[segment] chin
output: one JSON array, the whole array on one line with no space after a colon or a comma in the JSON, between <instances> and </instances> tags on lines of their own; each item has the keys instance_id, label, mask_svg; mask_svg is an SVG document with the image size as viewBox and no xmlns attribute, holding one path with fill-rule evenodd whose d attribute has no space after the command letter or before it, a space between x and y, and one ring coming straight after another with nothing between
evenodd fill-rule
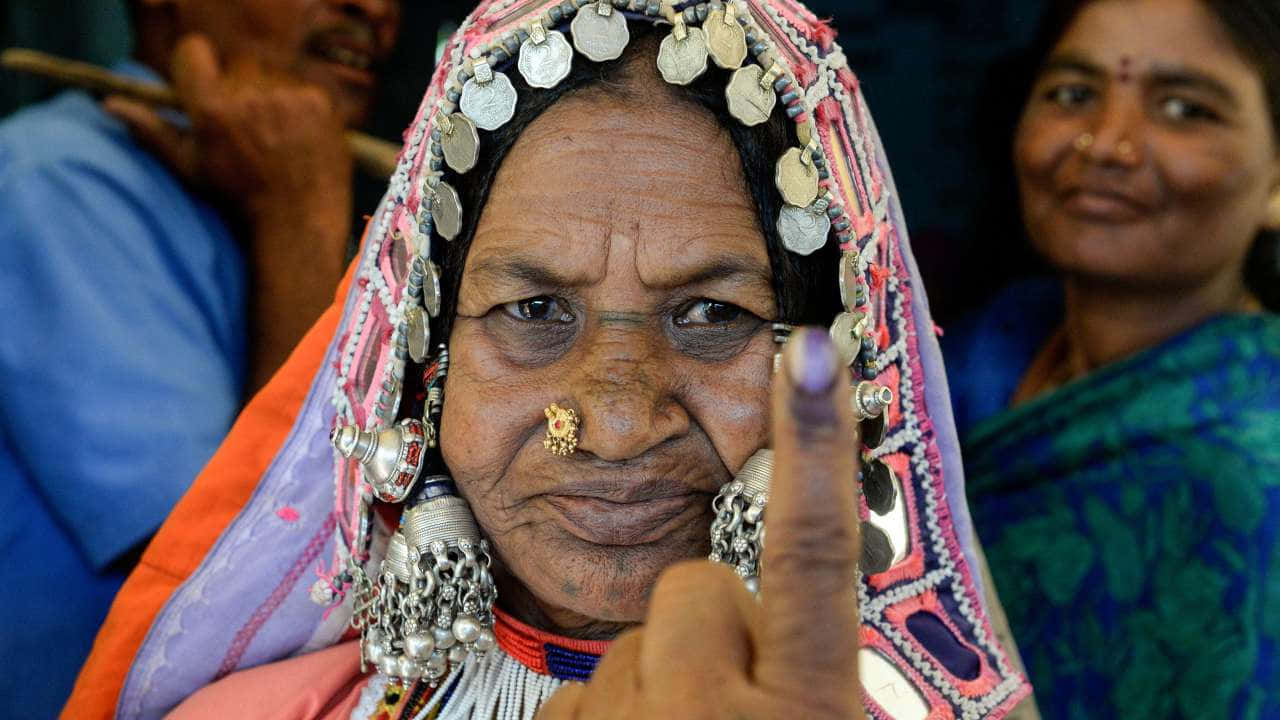
<instances>
[{"instance_id":1,"label":"chin","mask_svg":"<svg viewBox=\"0 0 1280 720\"><path fill-rule=\"evenodd\" d=\"M589 544L567 533L554 539L544 538L525 547L538 548L536 558L529 555L509 563L504 552L504 563L537 600L542 607L603 623L636 624L643 622L647 612L650 594L659 577L668 566L687 560L705 558L709 552L709 517L702 517L657 541L641 545L611 546Z\"/></svg>"},{"instance_id":2,"label":"chin","mask_svg":"<svg viewBox=\"0 0 1280 720\"><path fill-rule=\"evenodd\" d=\"M1140 226L1102 226L1064 221L1053 224L1052 228L1034 233L1036 249L1058 270L1070 274L1120 281L1133 280L1160 270L1167 250L1150 238L1150 233Z\"/></svg>"}]
</instances>

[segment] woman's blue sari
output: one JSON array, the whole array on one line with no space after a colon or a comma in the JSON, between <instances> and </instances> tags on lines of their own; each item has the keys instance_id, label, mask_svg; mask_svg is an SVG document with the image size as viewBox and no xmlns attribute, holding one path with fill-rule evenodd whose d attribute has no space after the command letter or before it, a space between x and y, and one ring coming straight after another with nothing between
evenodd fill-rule
<instances>
[{"instance_id":1,"label":"woman's blue sari","mask_svg":"<svg viewBox=\"0 0 1280 720\"><path fill-rule=\"evenodd\" d=\"M959 406L971 512L1045 718L1280 718L1280 317L1257 315L1219 317L1145 352L1015 408L984 419L964 410L1007 399L1031 358L1021 356L994 391L967 384L966 375L992 374L1002 359L983 351L999 344L988 321L985 331L954 338L947 358ZM971 359L985 356L983 369L969 374Z\"/></svg>"}]
</instances>

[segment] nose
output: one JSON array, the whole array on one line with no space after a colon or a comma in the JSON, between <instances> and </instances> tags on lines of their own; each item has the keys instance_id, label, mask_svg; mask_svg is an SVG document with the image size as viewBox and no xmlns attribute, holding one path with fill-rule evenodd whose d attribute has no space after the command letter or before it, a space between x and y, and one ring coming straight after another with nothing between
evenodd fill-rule
<instances>
[{"instance_id":1,"label":"nose","mask_svg":"<svg viewBox=\"0 0 1280 720\"><path fill-rule=\"evenodd\" d=\"M686 435L690 428L690 417L677 398L679 382L670 371L670 363L665 361L662 343L641 330L601 329L585 350L572 381L571 394L580 407L582 426L578 448L606 461L622 461L641 456L648 450L668 440Z\"/></svg>"},{"instance_id":2,"label":"nose","mask_svg":"<svg viewBox=\"0 0 1280 720\"><path fill-rule=\"evenodd\" d=\"M1077 139L1077 147L1092 161L1102 165L1126 168L1138 167L1143 163L1145 142L1143 134L1143 112L1141 98L1134 96L1135 91L1127 88L1108 92L1104 102L1094 117L1088 132Z\"/></svg>"}]
</instances>

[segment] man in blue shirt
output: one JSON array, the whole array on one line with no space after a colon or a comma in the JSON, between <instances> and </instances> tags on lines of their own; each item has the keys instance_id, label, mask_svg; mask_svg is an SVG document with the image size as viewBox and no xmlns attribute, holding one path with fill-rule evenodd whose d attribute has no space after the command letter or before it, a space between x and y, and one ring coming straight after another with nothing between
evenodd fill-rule
<instances>
[{"instance_id":1,"label":"man in blue shirt","mask_svg":"<svg viewBox=\"0 0 1280 720\"><path fill-rule=\"evenodd\" d=\"M116 97L101 105L83 93L69 92L0 122L0 505L8 516L0 525L0 580L7 610L0 631L0 716L52 716L62 704L111 600L139 551L216 448L247 396L263 384L330 300L343 270L351 223L350 161L342 131L362 122L372 99L377 64L388 56L398 28L397 0L137 0L133 5L137 43L134 59L114 69L139 79L173 84L184 110L168 116Z\"/></svg>"}]
</instances>

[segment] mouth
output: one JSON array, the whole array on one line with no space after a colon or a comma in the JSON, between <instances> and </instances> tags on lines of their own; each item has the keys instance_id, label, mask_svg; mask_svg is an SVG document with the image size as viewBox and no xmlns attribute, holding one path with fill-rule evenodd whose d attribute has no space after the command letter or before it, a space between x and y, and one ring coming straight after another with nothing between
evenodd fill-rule
<instances>
[{"instance_id":1,"label":"mouth","mask_svg":"<svg viewBox=\"0 0 1280 720\"><path fill-rule=\"evenodd\" d=\"M1149 206L1128 195L1107 190L1080 188L1065 193L1062 199L1062 205L1071 215L1085 220L1110 223L1119 223L1132 222L1143 218L1151 212Z\"/></svg>"},{"instance_id":2,"label":"mouth","mask_svg":"<svg viewBox=\"0 0 1280 720\"><path fill-rule=\"evenodd\" d=\"M653 543L670 534L675 528L692 521L700 515L710 513L711 493L690 491L681 494L620 502L584 495L548 495L543 498L559 517L565 530L576 537L591 544L607 546L632 546Z\"/></svg>"},{"instance_id":3,"label":"mouth","mask_svg":"<svg viewBox=\"0 0 1280 720\"><path fill-rule=\"evenodd\" d=\"M375 72L383 56L374 40L372 30L368 28L345 27L316 33L308 38L306 49L308 55L323 62L345 81L363 85L371 85L375 78Z\"/></svg>"}]
</instances>

